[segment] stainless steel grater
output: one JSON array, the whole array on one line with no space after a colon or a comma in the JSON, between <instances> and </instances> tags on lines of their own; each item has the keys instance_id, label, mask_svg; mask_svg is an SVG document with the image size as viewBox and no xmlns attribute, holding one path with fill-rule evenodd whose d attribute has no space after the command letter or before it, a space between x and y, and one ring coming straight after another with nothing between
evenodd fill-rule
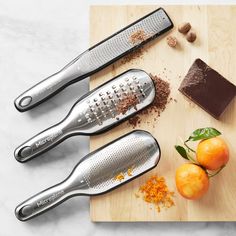
<instances>
[{"instance_id":1,"label":"stainless steel grater","mask_svg":"<svg viewBox=\"0 0 236 236\"><path fill-rule=\"evenodd\" d=\"M78 195L84 195L88 196L102 194L111 190L143 174L157 165L160 158L160 149L158 143L151 134L145 131L138 130L125 135L89 154L80 161L66 180L33 196L16 207L15 212L17 218L22 221L25 221L46 211L56 206L71 197ZM125 179L121 180L117 179L116 176L122 174ZM131 170L129 173L126 171Z\"/></svg>"},{"instance_id":2,"label":"stainless steel grater","mask_svg":"<svg viewBox=\"0 0 236 236\"><path fill-rule=\"evenodd\" d=\"M155 96L155 87L153 81L146 72L136 69L131 69L98 87L87 94L77 101L70 111L66 118L59 123L40 133L27 141L17 148L14 154L16 159L20 162L25 162L50 149L72 135L92 135L104 132L113 126L118 124L132 115L135 115L137 112L151 104ZM135 103L125 104L131 98L135 99Z\"/></svg>"},{"instance_id":3,"label":"stainless steel grater","mask_svg":"<svg viewBox=\"0 0 236 236\"><path fill-rule=\"evenodd\" d=\"M149 41L155 38L169 30L173 27L172 21L163 9L160 8L147 15L112 35L103 41L92 47L80 55L63 68L63 69L47 78L34 86L19 96L15 101L15 107L22 112L30 109L59 92L69 85L85 78L91 75L117 60L132 51L140 47ZM136 42L134 44L130 42L130 36L138 30L143 30L146 36L145 40Z\"/></svg>"}]
</instances>

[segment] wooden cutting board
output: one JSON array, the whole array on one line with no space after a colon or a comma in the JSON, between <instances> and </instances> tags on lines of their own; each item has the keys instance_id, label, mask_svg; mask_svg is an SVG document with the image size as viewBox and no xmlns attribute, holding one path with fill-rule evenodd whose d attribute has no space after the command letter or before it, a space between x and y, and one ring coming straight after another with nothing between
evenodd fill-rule
<instances>
[{"instance_id":1,"label":"wooden cutting board","mask_svg":"<svg viewBox=\"0 0 236 236\"><path fill-rule=\"evenodd\" d=\"M236 6L163 6L175 24L175 28L169 34L176 36L179 42L179 47L175 49L169 47L166 42L166 36L156 40L146 46L146 51L142 57L125 64L118 62L105 69L91 78L90 85L91 89L130 68L140 68L150 73L160 75L160 77L169 81L171 85L171 97L178 101L169 103L166 109L154 123L152 117L148 115L142 117L142 123L136 128L147 130L155 136L160 144L162 152L162 157L157 167L143 176L107 194L91 198L91 205L90 212L92 221L236 221L236 215L236 115L236 99L230 104L220 121L213 118L200 108L187 100L177 89L184 76L195 59L199 57L236 85L236 71L235 67L236 57ZM178 137L187 138L191 132L197 128L211 126L223 132L230 146L230 161L225 169L218 175L210 180L210 188L208 192L202 199L195 201L188 201L181 197L176 190L174 179L176 167L186 162L178 156L173 146L178 142ZM91 46L130 23L159 7L160 6L90 6L90 39ZM164 209L159 213L140 198L136 198L135 194L149 176L157 174L165 177L170 190L175 190L175 206L169 209ZM134 129L126 122L104 134L91 138L90 145L91 151ZM177 32L176 26L185 21L189 21L197 33L197 41L193 44L188 43L182 34Z\"/></svg>"}]
</instances>

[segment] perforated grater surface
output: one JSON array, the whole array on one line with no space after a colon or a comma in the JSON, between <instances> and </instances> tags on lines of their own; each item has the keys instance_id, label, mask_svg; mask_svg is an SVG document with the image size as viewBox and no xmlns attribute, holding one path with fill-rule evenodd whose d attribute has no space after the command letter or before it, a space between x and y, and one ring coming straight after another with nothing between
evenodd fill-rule
<instances>
[{"instance_id":1,"label":"perforated grater surface","mask_svg":"<svg viewBox=\"0 0 236 236\"><path fill-rule=\"evenodd\" d=\"M159 36L172 28L173 24L169 17L163 9L160 8L147 15L126 27L89 49L80 55L67 65L60 71L47 78L34 86L19 96L15 101L16 108L20 111L25 111L30 109L54 95L70 84L85 78L91 75L117 60L123 56L140 47L149 41ZM139 30L142 30L145 34L145 40L141 41L137 41L134 43L130 41L130 37Z\"/></svg>"},{"instance_id":2,"label":"perforated grater surface","mask_svg":"<svg viewBox=\"0 0 236 236\"><path fill-rule=\"evenodd\" d=\"M59 184L52 187L28 199L16 207L15 214L18 219L24 221L40 214L54 207L67 199L76 195L88 195L86 196L101 194L111 190L143 174L157 165L160 158L160 149L156 140L155 140L149 132L138 130L140 131L134 131L116 140L93 152L84 157L76 166L68 178ZM125 179L121 180L117 179L116 176L122 174ZM128 175L128 170L132 170Z\"/></svg>"},{"instance_id":3,"label":"perforated grater surface","mask_svg":"<svg viewBox=\"0 0 236 236\"><path fill-rule=\"evenodd\" d=\"M136 114L137 112L151 104L155 96L155 89L153 81L146 72L137 69L133 69L125 72L93 90L84 96L74 105L65 119L56 125L40 133L24 143L15 150L15 157L18 161L23 162L27 161L50 149L72 135L92 135L101 133L118 124L129 117ZM133 103L129 103L130 97L136 102Z\"/></svg>"}]
</instances>

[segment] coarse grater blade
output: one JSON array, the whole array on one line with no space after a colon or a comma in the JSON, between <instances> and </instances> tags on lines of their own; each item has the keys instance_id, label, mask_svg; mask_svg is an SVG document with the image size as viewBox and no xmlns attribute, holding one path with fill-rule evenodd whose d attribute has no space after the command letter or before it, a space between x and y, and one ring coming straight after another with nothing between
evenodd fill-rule
<instances>
[{"instance_id":1,"label":"coarse grater blade","mask_svg":"<svg viewBox=\"0 0 236 236\"><path fill-rule=\"evenodd\" d=\"M90 92L77 101L70 111L66 118L63 121L40 133L24 143L16 149L14 154L16 159L20 162L25 162L33 158L50 149L72 135L92 135L101 133L118 124L129 117L136 114L137 112L151 104L155 96L155 87L153 82L149 75L142 70L135 69L131 69L122 74L121 74Z\"/></svg>"},{"instance_id":2,"label":"coarse grater blade","mask_svg":"<svg viewBox=\"0 0 236 236\"><path fill-rule=\"evenodd\" d=\"M151 134L145 131L138 130L125 135L87 155L80 161L66 180L40 193L35 195L17 206L15 211L16 217L20 220L25 221L46 211L56 206L71 197L78 195L86 195L88 196L102 194L111 190L143 174L153 168L158 164L160 157L160 149L158 143ZM121 174L125 178L121 181L115 177Z\"/></svg>"},{"instance_id":3,"label":"coarse grater blade","mask_svg":"<svg viewBox=\"0 0 236 236\"><path fill-rule=\"evenodd\" d=\"M87 77L91 75L117 60L125 55L164 33L174 27L173 24L169 17L163 9L160 8L147 15L126 27L89 49L80 55L63 68L62 70L56 73L37 84L19 96L15 101L15 107L22 112L30 109L59 92L66 87L71 84ZM145 40L139 40L134 43L130 42L130 38L137 30L142 30L145 34Z\"/></svg>"}]
</instances>

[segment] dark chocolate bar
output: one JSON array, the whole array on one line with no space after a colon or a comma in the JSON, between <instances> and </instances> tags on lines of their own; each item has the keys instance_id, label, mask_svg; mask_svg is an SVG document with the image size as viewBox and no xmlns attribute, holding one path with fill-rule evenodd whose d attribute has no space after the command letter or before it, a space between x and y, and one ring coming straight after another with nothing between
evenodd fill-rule
<instances>
[{"instance_id":1,"label":"dark chocolate bar","mask_svg":"<svg viewBox=\"0 0 236 236\"><path fill-rule=\"evenodd\" d=\"M179 91L189 98L191 100L200 106L206 111L218 120L220 116L224 111L227 106L232 100L236 94L236 86L227 80L221 75L216 71L208 66L205 62L200 59L196 59L179 87Z\"/></svg>"}]
</instances>

